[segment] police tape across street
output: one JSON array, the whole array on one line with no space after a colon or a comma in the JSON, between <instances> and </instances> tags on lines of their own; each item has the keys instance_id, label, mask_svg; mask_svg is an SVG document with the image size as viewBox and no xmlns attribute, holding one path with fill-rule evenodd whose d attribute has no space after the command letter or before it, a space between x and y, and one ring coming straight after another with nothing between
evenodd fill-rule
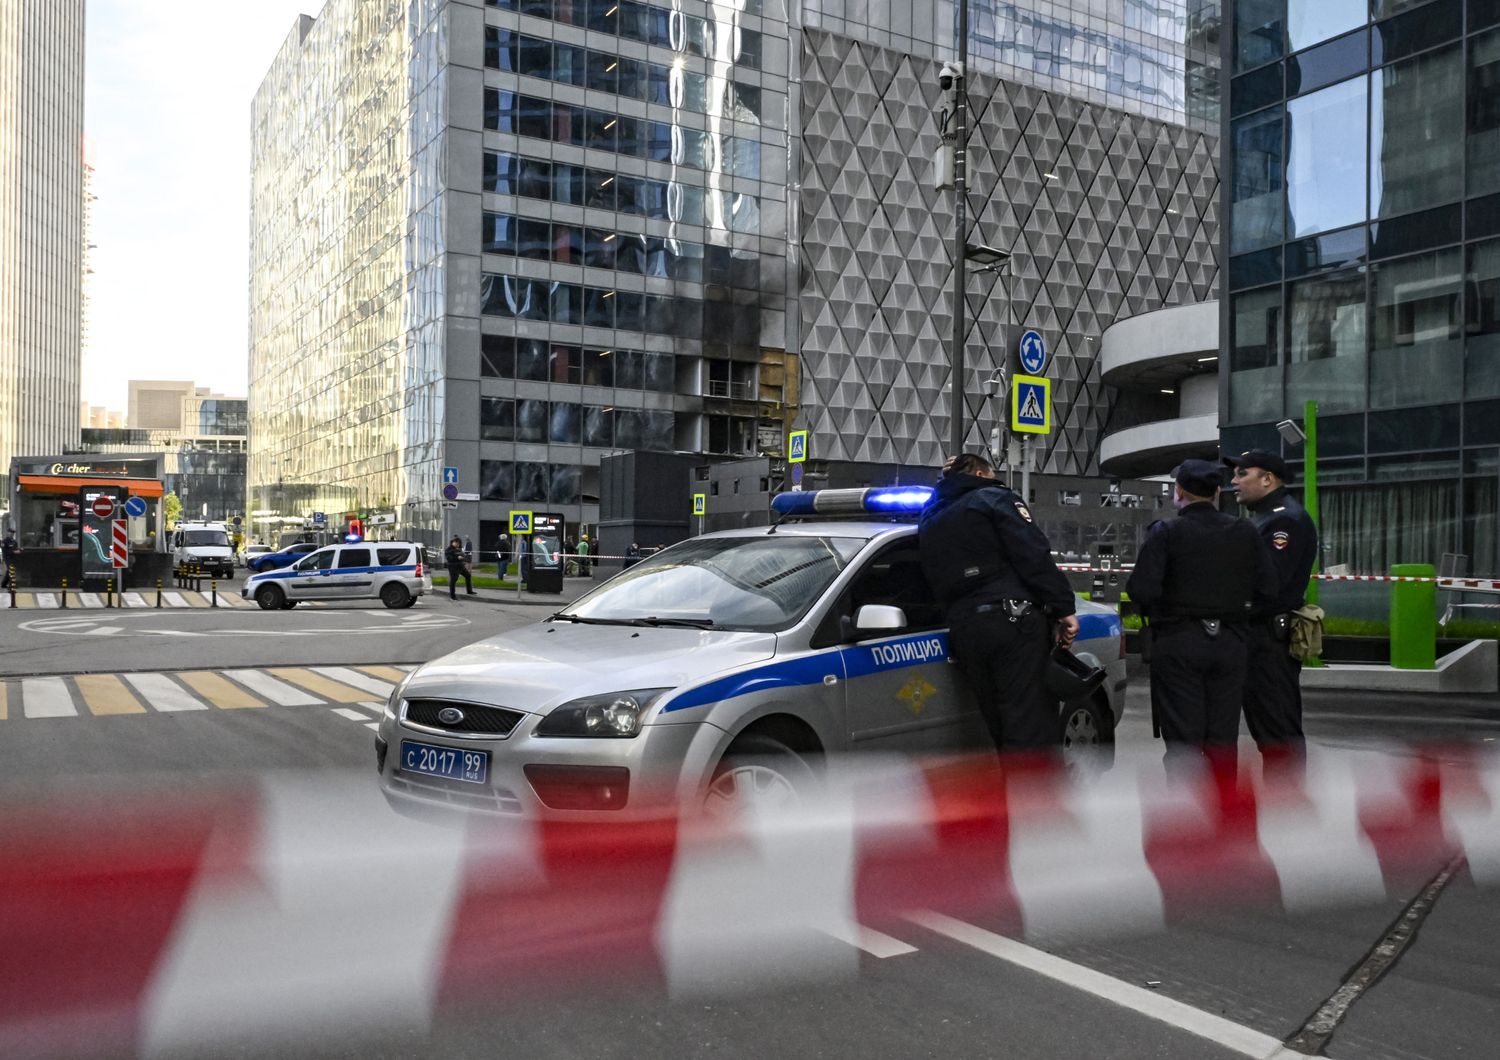
<instances>
[{"instance_id":1,"label":"police tape across street","mask_svg":"<svg viewBox=\"0 0 1500 1060\"><path fill-rule=\"evenodd\" d=\"M973 917L1016 937L1052 940L1158 928L1208 908L1264 907L1295 912L1404 897L1462 856L1479 886L1500 887L1500 758L1468 750L1384 753L1312 749L1306 775L1168 777L1153 758L1084 782L1060 772L998 766L993 756L924 762L866 757L829 761L822 782L797 805L728 820L661 808L604 823L557 823L483 814L432 824L393 816L366 778L283 775L191 796L141 794L0 808L0 1056L12 1057L97 1051L206 1055L242 1044L298 1043L428 1025L451 1006L504 1008L588 984L596 991L642 984L679 997L858 974L861 932L923 942L922 921Z\"/></svg>"}]
</instances>

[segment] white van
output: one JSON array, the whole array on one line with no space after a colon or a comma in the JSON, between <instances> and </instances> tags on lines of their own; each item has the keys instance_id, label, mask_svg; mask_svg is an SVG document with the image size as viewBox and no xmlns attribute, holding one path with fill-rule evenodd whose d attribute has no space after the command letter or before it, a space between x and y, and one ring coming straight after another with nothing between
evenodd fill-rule
<instances>
[{"instance_id":1,"label":"white van","mask_svg":"<svg viewBox=\"0 0 1500 1060\"><path fill-rule=\"evenodd\" d=\"M223 522L180 522L173 534L174 565L196 567L213 576L228 579L233 577L234 560L228 528Z\"/></svg>"}]
</instances>

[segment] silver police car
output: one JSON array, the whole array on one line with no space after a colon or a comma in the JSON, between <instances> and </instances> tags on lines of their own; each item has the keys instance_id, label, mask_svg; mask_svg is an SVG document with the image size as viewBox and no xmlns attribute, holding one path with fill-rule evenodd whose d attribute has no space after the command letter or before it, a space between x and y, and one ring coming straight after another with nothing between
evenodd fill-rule
<instances>
[{"instance_id":1,"label":"silver police car","mask_svg":"<svg viewBox=\"0 0 1500 1060\"><path fill-rule=\"evenodd\" d=\"M436 803L507 813L598 818L600 813L676 799L728 811L749 801L793 798L826 754L853 750L946 751L992 747L974 704L950 662L942 612L922 575L913 516L931 493L925 488L822 490L792 496L815 520L782 520L778 525L702 535L656 553L537 624L481 641L417 668L392 692L375 740L383 792L400 809ZM1068 752L1108 748L1125 699L1125 664L1121 621L1114 610L1081 600L1075 654L1108 672L1093 694L1061 706Z\"/></svg>"}]
</instances>

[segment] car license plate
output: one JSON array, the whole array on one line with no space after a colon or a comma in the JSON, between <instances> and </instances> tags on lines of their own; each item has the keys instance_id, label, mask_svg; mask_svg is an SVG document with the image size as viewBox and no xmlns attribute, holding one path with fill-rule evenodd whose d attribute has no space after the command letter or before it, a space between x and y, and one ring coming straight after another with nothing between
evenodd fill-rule
<instances>
[{"instance_id":1,"label":"car license plate","mask_svg":"<svg viewBox=\"0 0 1500 1060\"><path fill-rule=\"evenodd\" d=\"M489 753L485 751L471 751L437 746L411 741L401 741L401 768L405 771L476 784L484 784L487 779Z\"/></svg>"}]
</instances>

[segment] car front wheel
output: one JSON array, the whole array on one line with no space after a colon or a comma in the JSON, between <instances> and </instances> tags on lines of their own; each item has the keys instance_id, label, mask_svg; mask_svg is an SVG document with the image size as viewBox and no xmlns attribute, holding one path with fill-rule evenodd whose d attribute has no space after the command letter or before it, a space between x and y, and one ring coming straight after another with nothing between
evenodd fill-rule
<instances>
[{"instance_id":1,"label":"car front wheel","mask_svg":"<svg viewBox=\"0 0 1500 1060\"><path fill-rule=\"evenodd\" d=\"M285 602L285 594L279 586L273 585L264 585L257 589L255 596L256 602L262 610L273 610L281 608Z\"/></svg>"},{"instance_id":2,"label":"car front wheel","mask_svg":"<svg viewBox=\"0 0 1500 1060\"><path fill-rule=\"evenodd\" d=\"M1109 708L1095 696L1066 703L1062 707L1063 755L1065 764L1073 772L1095 772L1112 765L1114 744L1113 716Z\"/></svg>"},{"instance_id":3,"label":"car front wheel","mask_svg":"<svg viewBox=\"0 0 1500 1060\"><path fill-rule=\"evenodd\" d=\"M715 817L737 817L746 813L773 812L794 809L802 805L816 783L813 771L801 757L782 743L769 737L752 735L739 738L733 743L714 772L705 797L705 810Z\"/></svg>"}]
</instances>

